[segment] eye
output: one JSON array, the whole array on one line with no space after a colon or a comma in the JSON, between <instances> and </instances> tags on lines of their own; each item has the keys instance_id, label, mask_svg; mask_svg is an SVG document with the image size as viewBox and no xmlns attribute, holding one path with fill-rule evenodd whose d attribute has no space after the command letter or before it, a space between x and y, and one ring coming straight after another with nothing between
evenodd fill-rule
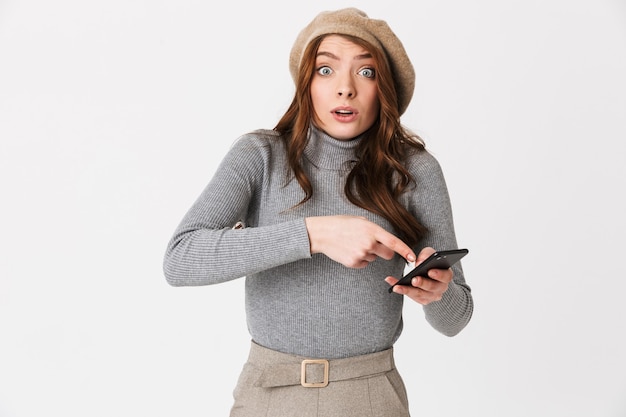
<instances>
[{"instance_id":1,"label":"eye","mask_svg":"<svg viewBox=\"0 0 626 417\"><path fill-rule=\"evenodd\" d=\"M358 73L363 76L367 78L375 78L376 73L374 69L372 68L362 68Z\"/></svg>"},{"instance_id":2,"label":"eye","mask_svg":"<svg viewBox=\"0 0 626 417\"><path fill-rule=\"evenodd\" d=\"M317 69L317 73L323 76L327 76L333 73L333 71L330 67L326 66L322 66Z\"/></svg>"}]
</instances>

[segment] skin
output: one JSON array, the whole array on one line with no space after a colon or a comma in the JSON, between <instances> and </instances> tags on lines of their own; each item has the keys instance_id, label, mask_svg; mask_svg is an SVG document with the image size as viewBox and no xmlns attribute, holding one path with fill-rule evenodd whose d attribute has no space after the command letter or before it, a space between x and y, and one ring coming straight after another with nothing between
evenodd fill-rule
<instances>
[{"instance_id":1,"label":"skin","mask_svg":"<svg viewBox=\"0 0 626 417\"><path fill-rule=\"evenodd\" d=\"M341 140L350 140L363 133L376 121L380 107L378 98L375 62L367 50L340 36L333 35L325 38L320 45L316 59L316 72L312 81L310 90L317 126L334 138Z\"/></svg>"},{"instance_id":2,"label":"skin","mask_svg":"<svg viewBox=\"0 0 626 417\"><path fill-rule=\"evenodd\" d=\"M338 35L332 35L325 38L321 43L316 60L316 72L311 84L311 95L317 127L338 140L351 140L368 130L377 119L380 108L376 83L376 63L367 50ZM305 219L311 247L311 253L322 253L347 267L354 268L363 268L378 257L389 260L397 253L409 262L420 263L436 250L427 246L416 256L412 249L396 236L363 217L341 215L310 217ZM423 305L440 300L453 278L452 270L430 269L427 277L414 277L410 286L396 286L393 291L406 296ZM389 275L385 280L390 286L399 280Z\"/></svg>"}]
</instances>

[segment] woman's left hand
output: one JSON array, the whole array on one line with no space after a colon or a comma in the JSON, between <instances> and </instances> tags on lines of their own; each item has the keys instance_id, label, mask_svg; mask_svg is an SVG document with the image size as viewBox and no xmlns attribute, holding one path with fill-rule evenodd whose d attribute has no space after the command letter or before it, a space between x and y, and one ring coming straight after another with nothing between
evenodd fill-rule
<instances>
[{"instance_id":1,"label":"woman's left hand","mask_svg":"<svg viewBox=\"0 0 626 417\"><path fill-rule=\"evenodd\" d=\"M418 276L413 278L411 282L411 286L405 285L398 285L393 288L393 292L407 296L418 303L423 305L427 305L434 301L439 301L447 290L453 278L453 273L452 269L429 269L427 277ZM419 254L416 262L416 266L436 251L432 248L426 246ZM390 285L394 285L398 280L397 278L390 276L384 280Z\"/></svg>"}]
</instances>

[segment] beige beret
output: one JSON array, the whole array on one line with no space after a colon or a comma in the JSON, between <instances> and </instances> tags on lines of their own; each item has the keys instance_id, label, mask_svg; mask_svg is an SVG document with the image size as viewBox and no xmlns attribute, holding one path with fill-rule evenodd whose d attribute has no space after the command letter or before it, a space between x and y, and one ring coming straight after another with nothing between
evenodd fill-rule
<instances>
[{"instance_id":1,"label":"beige beret","mask_svg":"<svg viewBox=\"0 0 626 417\"><path fill-rule=\"evenodd\" d=\"M369 18L363 11L355 8L346 8L335 11L326 11L319 14L300 32L292 48L289 61L290 71L295 82L297 78L298 70L305 47L316 37L326 34L342 34L354 36L364 40L383 51L389 63L394 78L394 82L398 97L398 109L400 115L404 113L410 102L415 88L415 73L411 62L401 42L384 21Z\"/></svg>"}]
</instances>

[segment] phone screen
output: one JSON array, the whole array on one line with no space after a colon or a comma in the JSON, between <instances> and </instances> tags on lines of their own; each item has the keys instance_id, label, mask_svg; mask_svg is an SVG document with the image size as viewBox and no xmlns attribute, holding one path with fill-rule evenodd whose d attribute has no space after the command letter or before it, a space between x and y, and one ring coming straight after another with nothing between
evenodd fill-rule
<instances>
[{"instance_id":1,"label":"phone screen","mask_svg":"<svg viewBox=\"0 0 626 417\"><path fill-rule=\"evenodd\" d=\"M456 249L452 250L445 250L436 252L419 264L405 275L395 284L388 289L391 294L395 285L411 285L412 278L416 276L427 276L428 271L431 269L448 269L462 258L469 253L468 249Z\"/></svg>"}]
</instances>

